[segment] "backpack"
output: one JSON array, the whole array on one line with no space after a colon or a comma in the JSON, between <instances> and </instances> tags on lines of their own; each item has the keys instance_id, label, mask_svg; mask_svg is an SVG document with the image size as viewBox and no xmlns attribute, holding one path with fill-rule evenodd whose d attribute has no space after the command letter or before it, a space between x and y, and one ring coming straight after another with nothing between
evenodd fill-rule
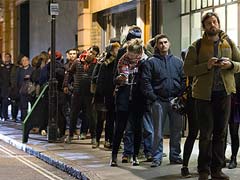
<instances>
[{"instance_id":1,"label":"backpack","mask_svg":"<svg viewBox=\"0 0 240 180\"><path fill-rule=\"evenodd\" d=\"M197 64L199 64L199 54L201 45L201 41L202 39L201 38L197 40L195 48L196 48L197 58ZM226 39L229 44L231 48L232 50L233 48L233 44L230 38L228 37L226 37Z\"/></svg>"}]
</instances>

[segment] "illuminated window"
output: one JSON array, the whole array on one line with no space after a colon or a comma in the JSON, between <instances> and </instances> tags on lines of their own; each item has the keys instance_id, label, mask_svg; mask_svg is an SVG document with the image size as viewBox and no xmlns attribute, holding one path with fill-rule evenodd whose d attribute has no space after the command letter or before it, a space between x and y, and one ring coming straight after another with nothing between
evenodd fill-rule
<instances>
[{"instance_id":1,"label":"illuminated window","mask_svg":"<svg viewBox=\"0 0 240 180\"><path fill-rule=\"evenodd\" d=\"M218 7L220 8L216 8L215 11L218 15L220 20L220 26L223 31L227 30L226 29L225 24L226 26L225 15L225 7Z\"/></svg>"},{"instance_id":2,"label":"illuminated window","mask_svg":"<svg viewBox=\"0 0 240 180\"><path fill-rule=\"evenodd\" d=\"M214 0L214 6L219 5L219 0Z\"/></svg>"},{"instance_id":3,"label":"illuminated window","mask_svg":"<svg viewBox=\"0 0 240 180\"><path fill-rule=\"evenodd\" d=\"M237 4L233 4L228 6L227 7L227 13L228 11L227 18L227 33L232 40L237 44L238 44L238 6Z\"/></svg>"},{"instance_id":4,"label":"illuminated window","mask_svg":"<svg viewBox=\"0 0 240 180\"><path fill-rule=\"evenodd\" d=\"M190 16L188 15L184 16L182 18L182 27L181 25L182 38L181 45L182 49L183 49L188 47L190 43L190 35L189 37L190 33L189 26L188 26L190 23Z\"/></svg>"},{"instance_id":5,"label":"illuminated window","mask_svg":"<svg viewBox=\"0 0 240 180\"><path fill-rule=\"evenodd\" d=\"M195 41L196 40L201 37L201 14L200 12L198 13L194 13L191 18L191 42Z\"/></svg>"}]
</instances>

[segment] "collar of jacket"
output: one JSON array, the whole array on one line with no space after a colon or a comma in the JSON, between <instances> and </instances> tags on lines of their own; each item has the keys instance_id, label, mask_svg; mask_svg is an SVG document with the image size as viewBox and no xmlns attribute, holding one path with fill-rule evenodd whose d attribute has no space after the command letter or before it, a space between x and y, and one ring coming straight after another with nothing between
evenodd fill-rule
<instances>
[{"instance_id":1,"label":"collar of jacket","mask_svg":"<svg viewBox=\"0 0 240 180\"><path fill-rule=\"evenodd\" d=\"M159 54L155 54L152 56L161 60L167 59L166 60L172 57L174 55L170 54L166 55L167 56L162 56Z\"/></svg>"}]
</instances>

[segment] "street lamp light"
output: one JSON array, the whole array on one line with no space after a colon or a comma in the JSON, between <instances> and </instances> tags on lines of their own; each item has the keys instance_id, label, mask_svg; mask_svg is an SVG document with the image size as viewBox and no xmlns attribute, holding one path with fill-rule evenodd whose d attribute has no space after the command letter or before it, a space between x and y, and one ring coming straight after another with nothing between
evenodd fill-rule
<instances>
[{"instance_id":1,"label":"street lamp light","mask_svg":"<svg viewBox=\"0 0 240 180\"><path fill-rule=\"evenodd\" d=\"M55 64L56 66L55 60L56 62L55 52L55 48L56 40L55 35L56 37L56 15L58 15L59 10L58 3L55 2L55 0L50 0L49 3L49 15L51 15L51 53L50 70L49 89L49 108L48 127L48 142L56 142L57 140L57 123L58 111L57 94L57 90L56 69Z\"/></svg>"}]
</instances>

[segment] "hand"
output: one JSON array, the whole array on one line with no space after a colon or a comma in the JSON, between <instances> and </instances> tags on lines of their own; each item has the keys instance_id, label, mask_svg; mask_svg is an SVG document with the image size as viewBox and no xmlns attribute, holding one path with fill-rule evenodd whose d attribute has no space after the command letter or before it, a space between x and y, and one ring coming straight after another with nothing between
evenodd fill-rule
<instances>
[{"instance_id":1,"label":"hand","mask_svg":"<svg viewBox=\"0 0 240 180\"><path fill-rule=\"evenodd\" d=\"M124 85L125 81L126 83L127 77L123 75L118 75L116 78L116 84L120 85Z\"/></svg>"},{"instance_id":2,"label":"hand","mask_svg":"<svg viewBox=\"0 0 240 180\"><path fill-rule=\"evenodd\" d=\"M222 57L219 62L219 59L217 63L216 61L216 66L220 67L222 69L230 69L232 66L232 64L229 58L225 57Z\"/></svg>"},{"instance_id":3,"label":"hand","mask_svg":"<svg viewBox=\"0 0 240 180\"><path fill-rule=\"evenodd\" d=\"M212 58L208 60L208 64L207 65L209 70L212 69L213 66L216 66L216 64L218 60L218 58L214 57L212 57Z\"/></svg>"}]
</instances>

